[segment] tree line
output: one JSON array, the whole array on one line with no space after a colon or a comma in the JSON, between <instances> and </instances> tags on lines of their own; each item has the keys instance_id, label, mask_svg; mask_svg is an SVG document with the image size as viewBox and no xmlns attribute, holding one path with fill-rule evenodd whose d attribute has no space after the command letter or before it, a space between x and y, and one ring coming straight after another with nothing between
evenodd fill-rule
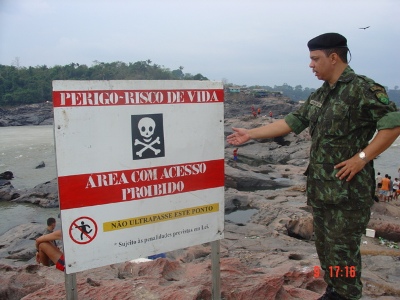
<instances>
[{"instance_id":1,"label":"tree line","mask_svg":"<svg viewBox=\"0 0 400 300\"><path fill-rule=\"evenodd\" d=\"M285 83L279 86L275 85L274 87L268 86L252 86L248 88L264 89L270 91L280 91L284 97L287 97L296 102L307 99L311 93L317 89L305 87L304 88L300 85L293 87ZM389 99L395 103L398 109L400 109L400 89L396 85L394 89L390 89L386 86L385 88L389 97Z\"/></svg>"},{"instance_id":2,"label":"tree line","mask_svg":"<svg viewBox=\"0 0 400 300\"><path fill-rule=\"evenodd\" d=\"M143 61L138 61L134 63L115 62L107 63L96 61L90 67L84 64L72 63L64 66L58 65L51 67L46 66L26 67L0 65L0 106L14 106L52 101L52 81L55 80L208 80L208 78L199 73L195 75L188 73L184 73L182 66L174 70L165 67L154 63L150 59ZM252 88L261 88L272 91L278 91L282 92L284 97L287 97L294 101L305 100L316 89L304 88L300 85L293 87L285 83L283 85L271 87L269 86L257 86ZM400 91L398 87L393 90L387 89L390 99L400 106Z\"/></svg>"},{"instance_id":3,"label":"tree line","mask_svg":"<svg viewBox=\"0 0 400 300\"><path fill-rule=\"evenodd\" d=\"M155 64L149 60L132 63L117 62L107 63L94 61L92 66L88 67L87 65L74 63L63 66L57 65L53 67L47 67L46 65L34 67L21 67L0 65L0 106L14 106L52 101L52 81L55 80L209 80L201 74L191 75L193 74L183 72L183 67L181 66L175 70L171 70L162 66Z\"/></svg>"},{"instance_id":4,"label":"tree line","mask_svg":"<svg viewBox=\"0 0 400 300\"><path fill-rule=\"evenodd\" d=\"M294 87L291 86L286 83L282 84L284 85L274 85L273 87L269 86L254 86L250 88L263 89L269 91L282 92L282 96L289 98L293 101L297 102L302 100L306 100L312 92L313 92L317 89L305 87L304 89L301 85L298 85Z\"/></svg>"}]
</instances>

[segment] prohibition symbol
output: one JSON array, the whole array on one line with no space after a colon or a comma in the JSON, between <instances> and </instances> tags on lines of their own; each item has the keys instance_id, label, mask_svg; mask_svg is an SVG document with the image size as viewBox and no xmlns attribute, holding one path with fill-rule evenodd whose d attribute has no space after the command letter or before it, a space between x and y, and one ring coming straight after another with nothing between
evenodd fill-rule
<instances>
[{"instance_id":1,"label":"prohibition symbol","mask_svg":"<svg viewBox=\"0 0 400 300\"><path fill-rule=\"evenodd\" d=\"M73 221L70 226L69 230L69 234L71 238L75 243L80 244L87 244L94 240L97 234L98 228L96 223L92 218L88 217L84 216L86 217L81 217Z\"/></svg>"}]
</instances>

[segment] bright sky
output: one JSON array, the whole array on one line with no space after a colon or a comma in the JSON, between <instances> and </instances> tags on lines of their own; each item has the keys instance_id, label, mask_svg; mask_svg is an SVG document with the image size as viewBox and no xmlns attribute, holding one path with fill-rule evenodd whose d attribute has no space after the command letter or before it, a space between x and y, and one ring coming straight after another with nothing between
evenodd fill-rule
<instances>
[{"instance_id":1,"label":"bright sky","mask_svg":"<svg viewBox=\"0 0 400 300\"><path fill-rule=\"evenodd\" d=\"M305 44L312 38L325 32L339 32L347 38L352 57L350 65L357 73L365 75L390 88L400 85L400 22L400 0L337 0L333 1L311 0L110 0L0 0L0 64L11 65L18 61L22 67L45 65L49 67L74 63L92 66L94 61L109 62L121 61L127 63L150 59L154 63L173 70L183 66L183 73L201 74L212 80L221 80L240 85L288 85L315 88L322 84L313 74L309 66L309 52ZM371 26L365 30L358 28Z\"/></svg>"}]
</instances>

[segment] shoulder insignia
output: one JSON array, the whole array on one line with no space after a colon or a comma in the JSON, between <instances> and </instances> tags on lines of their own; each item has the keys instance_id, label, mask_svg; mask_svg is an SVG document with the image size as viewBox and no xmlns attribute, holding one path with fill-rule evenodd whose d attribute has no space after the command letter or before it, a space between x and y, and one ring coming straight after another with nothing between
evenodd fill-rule
<instances>
[{"instance_id":1,"label":"shoulder insignia","mask_svg":"<svg viewBox=\"0 0 400 300\"><path fill-rule=\"evenodd\" d=\"M379 91L384 91L384 88L383 87L378 85L373 85L375 86L370 87L370 89L372 92Z\"/></svg>"},{"instance_id":2,"label":"shoulder insignia","mask_svg":"<svg viewBox=\"0 0 400 300\"><path fill-rule=\"evenodd\" d=\"M386 105L389 104L389 98L384 87L378 84L375 84L368 89L374 94L378 101Z\"/></svg>"},{"instance_id":3,"label":"shoulder insignia","mask_svg":"<svg viewBox=\"0 0 400 300\"><path fill-rule=\"evenodd\" d=\"M382 92L376 92L375 95L380 102L387 105L388 103L389 105L389 99L386 93Z\"/></svg>"}]
</instances>

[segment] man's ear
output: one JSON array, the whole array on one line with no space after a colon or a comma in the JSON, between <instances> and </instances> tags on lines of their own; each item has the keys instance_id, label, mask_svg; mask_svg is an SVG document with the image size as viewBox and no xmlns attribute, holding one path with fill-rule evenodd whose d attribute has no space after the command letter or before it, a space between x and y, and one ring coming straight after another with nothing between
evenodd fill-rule
<instances>
[{"instance_id":1,"label":"man's ear","mask_svg":"<svg viewBox=\"0 0 400 300\"><path fill-rule=\"evenodd\" d=\"M339 58L338 54L336 53L331 53L329 57L331 61L332 64L336 64L338 62Z\"/></svg>"}]
</instances>

